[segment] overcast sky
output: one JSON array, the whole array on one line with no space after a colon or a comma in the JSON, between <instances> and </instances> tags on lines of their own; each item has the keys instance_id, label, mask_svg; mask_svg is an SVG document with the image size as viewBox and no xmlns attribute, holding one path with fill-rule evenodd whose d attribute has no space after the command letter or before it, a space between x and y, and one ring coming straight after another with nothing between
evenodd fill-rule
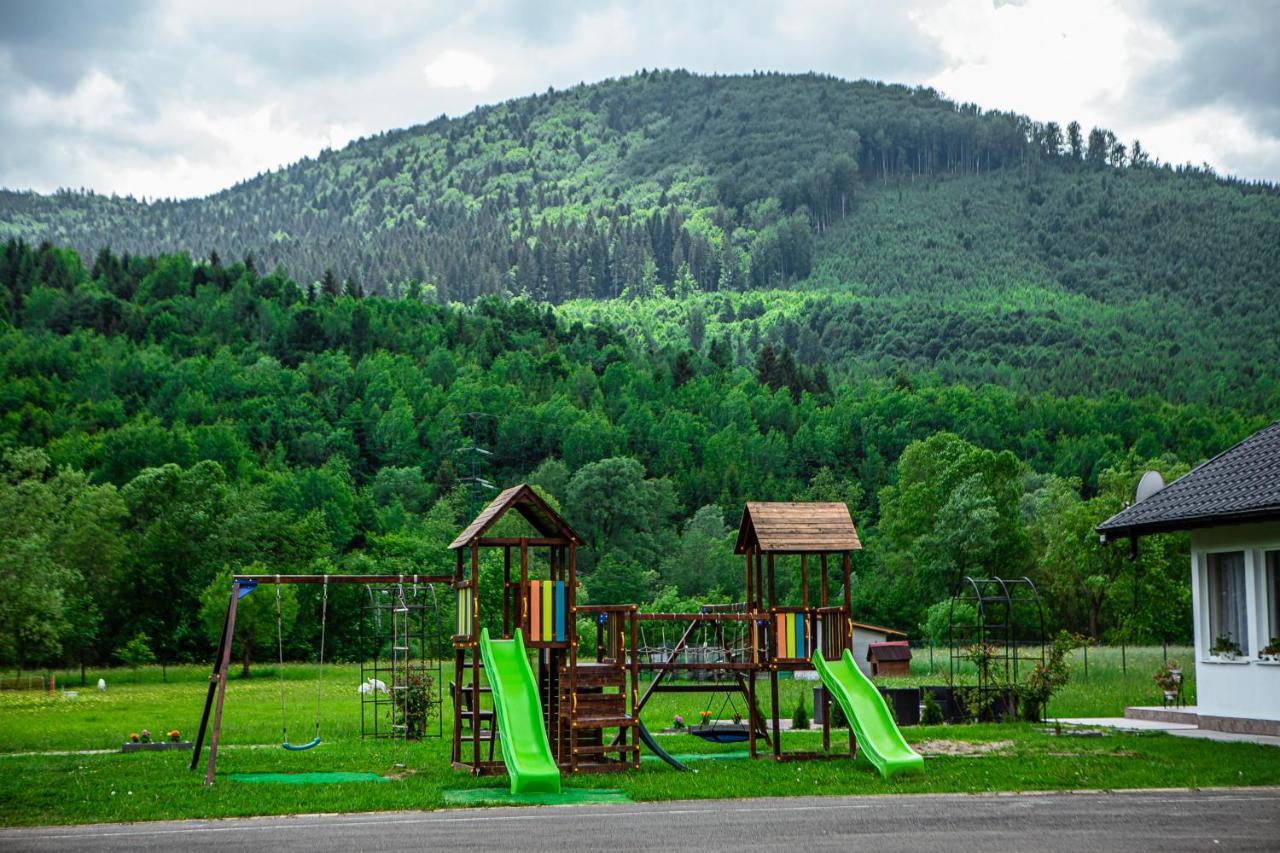
<instances>
[{"instance_id":1,"label":"overcast sky","mask_svg":"<svg viewBox=\"0 0 1280 853\"><path fill-rule=\"evenodd\" d=\"M205 195L261 172L372 133L466 112L478 105L656 67L710 72L803 71L933 86L954 98L1050 120L1112 127L1127 144L1136 136L1151 153L1164 161L1208 163L1220 171L1254 179L1280 180L1280 0L1201 2L1078 0L954 0L773 2L688 0L634 3L486 0L470 3L277 1L82 3L6 1L0 10L0 186L48 191L65 186L150 197Z\"/></svg>"}]
</instances>

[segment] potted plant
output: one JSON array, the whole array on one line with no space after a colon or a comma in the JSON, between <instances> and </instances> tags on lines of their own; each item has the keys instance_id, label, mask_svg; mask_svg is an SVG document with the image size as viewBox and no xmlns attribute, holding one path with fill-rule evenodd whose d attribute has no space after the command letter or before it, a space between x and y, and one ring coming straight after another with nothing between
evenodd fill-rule
<instances>
[{"instance_id":1,"label":"potted plant","mask_svg":"<svg viewBox=\"0 0 1280 853\"><path fill-rule=\"evenodd\" d=\"M685 725L684 721L681 715L675 714L673 721L673 729L680 730L684 729Z\"/></svg>"},{"instance_id":2,"label":"potted plant","mask_svg":"<svg viewBox=\"0 0 1280 853\"><path fill-rule=\"evenodd\" d=\"M1153 680L1162 693L1165 704L1177 701L1180 695L1183 676L1179 663L1175 659L1164 663L1158 668L1153 676Z\"/></svg>"},{"instance_id":3,"label":"potted plant","mask_svg":"<svg viewBox=\"0 0 1280 853\"><path fill-rule=\"evenodd\" d=\"M1272 637L1267 646L1261 649L1259 655L1261 660L1273 662L1280 662L1280 637Z\"/></svg>"},{"instance_id":4,"label":"potted plant","mask_svg":"<svg viewBox=\"0 0 1280 853\"><path fill-rule=\"evenodd\" d=\"M710 724L712 713L710 710L704 710L700 712L700 716L701 724L705 726Z\"/></svg>"},{"instance_id":5,"label":"potted plant","mask_svg":"<svg viewBox=\"0 0 1280 853\"><path fill-rule=\"evenodd\" d=\"M1232 661L1242 653L1241 647L1227 635L1220 635L1215 638L1214 642L1209 651L1212 656L1224 661Z\"/></svg>"},{"instance_id":6,"label":"potted plant","mask_svg":"<svg viewBox=\"0 0 1280 853\"><path fill-rule=\"evenodd\" d=\"M175 730L168 731L167 736L169 741L175 743L179 742L181 738L179 730Z\"/></svg>"},{"instance_id":7,"label":"potted plant","mask_svg":"<svg viewBox=\"0 0 1280 853\"><path fill-rule=\"evenodd\" d=\"M147 744L151 742L151 734L148 729L143 728L139 734L141 743Z\"/></svg>"},{"instance_id":8,"label":"potted plant","mask_svg":"<svg viewBox=\"0 0 1280 853\"><path fill-rule=\"evenodd\" d=\"M735 725L740 725L742 722L742 714L736 710L732 713L732 720Z\"/></svg>"}]
</instances>

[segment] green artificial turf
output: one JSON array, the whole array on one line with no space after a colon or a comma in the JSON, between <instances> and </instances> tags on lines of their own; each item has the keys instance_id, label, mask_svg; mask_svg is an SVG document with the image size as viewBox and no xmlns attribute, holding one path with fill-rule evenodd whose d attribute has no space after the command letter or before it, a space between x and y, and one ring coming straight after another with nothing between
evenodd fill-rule
<instances>
[{"instance_id":1,"label":"green artificial turf","mask_svg":"<svg viewBox=\"0 0 1280 853\"><path fill-rule=\"evenodd\" d=\"M314 785L372 782L381 783L391 781L386 777L373 773L331 771L327 772L263 773L237 773L227 774L224 778L236 783L265 784Z\"/></svg>"}]
</instances>

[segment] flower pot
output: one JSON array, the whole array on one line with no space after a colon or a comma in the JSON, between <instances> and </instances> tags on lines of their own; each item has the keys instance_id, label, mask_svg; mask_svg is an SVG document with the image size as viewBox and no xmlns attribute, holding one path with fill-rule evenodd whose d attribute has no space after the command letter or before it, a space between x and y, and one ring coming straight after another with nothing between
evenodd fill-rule
<instances>
[{"instance_id":1,"label":"flower pot","mask_svg":"<svg viewBox=\"0 0 1280 853\"><path fill-rule=\"evenodd\" d=\"M194 747L191 741L163 741L159 742L124 742L121 751L126 753L144 751L163 751L174 750L189 751Z\"/></svg>"}]
</instances>

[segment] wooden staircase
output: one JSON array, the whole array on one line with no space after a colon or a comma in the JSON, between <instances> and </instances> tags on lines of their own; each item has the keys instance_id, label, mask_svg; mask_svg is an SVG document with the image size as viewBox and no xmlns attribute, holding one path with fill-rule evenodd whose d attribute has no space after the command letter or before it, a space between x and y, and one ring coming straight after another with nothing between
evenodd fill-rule
<instances>
[{"instance_id":1,"label":"wooden staircase","mask_svg":"<svg viewBox=\"0 0 1280 853\"><path fill-rule=\"evenodd\" d=\"M572 674L568 665L560 671L558 704L560 713L559 739L561 760L572 772L592 770L614 770L637 765L639 756L636 732L636 721L628 711L626 670L620 663L606 662L579 662ZM617 729L622 736L615 745L612 734L606 738L605 729Z\"/></svg>"}]
</instances>

